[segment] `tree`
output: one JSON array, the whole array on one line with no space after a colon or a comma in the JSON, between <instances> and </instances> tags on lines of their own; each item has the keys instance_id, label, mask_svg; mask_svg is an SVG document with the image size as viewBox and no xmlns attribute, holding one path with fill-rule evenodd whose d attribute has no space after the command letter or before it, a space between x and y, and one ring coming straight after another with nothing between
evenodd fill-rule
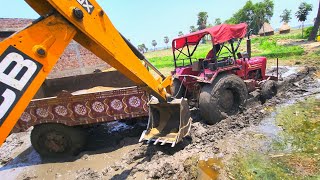
<instances>
[{"instance_id":1,"label":"tree","mask_svg":"<svg viewBox=\"0 0 320 180\"><path fill-rule=\"evenodd\" d=\"M148 52L148 49L145 44L142 44L142 46L145 52Z\"/></svg>"},{"instance_id":2,"label":"tree","mask_svg":"<svg viewBox=\"0 0 320 180\"><path fill-rule=\"evenodd\" d=\"M280 14L281 21L279 22L282 22L289 23L292 18L291 17L291 10L285 9L281 15Z\"/></svg>"},{"instance_id":3,"label":"tree","mask_svg":"<svg viewBox=\"0 0 320 180\"><path fill-rule=\"evenodd\" d=\"M243 22L247 23L250 29L252 29L254 34L257 34L260 28L263 26L264 22L269 22L272 16L273 16L274 6L273 0L266 0L254 4L251 0L248 0L244 6L234 14L233 15L230 19L226 20L226 23L233 24L237 24Z\"/></svg>"},{"instance_id":4,"label":"tree","mask_svg":"<svg viewBox=\"0 0 320 180\"><path fill-rule=\"evenodd\" d=\"M146 44L140 44L142 45L138 45L138 50L142 53L148 52L146 51L148 50L145 45Z\"/></svg>"},{"instance_id":5,"label":"tree","mask_svg":"<svg viewBox=\"0 0 320 180\"><path fill-rule=\"evenodd\" d=\"M230 19L226 20L226 23L231 24L237 24L241 22L244 22L248 24L250 28L256 30L253 27L254 6L254 5L251 0L248 0L245 5L239 10L234 14L233 15Z\"/></svg>"},{"instance_id":6,"label":"tree","mask_svg":"<svg viewBox=\"0 0 320 180\"><path fill-rule=\"evenodd\" d=\"M207 26L208 13L206 12L199 12L198 15L198 22L197 20L198 30L200 30L205 29Z\"/></svg>"},{"instance_id":7,"label":"tree","mask_svg":"<svg viewBox=\"0 0 320 180\"><path fill-rule=\"evenodd\" d=\"M170 37L166 36L164 38L164 42L167 46L168 49L169 38Z\"/></svg>"},{"instance_id":8,"label":"tree","mask_svg":"<svg viewBox=\"0 0 320 180\"><path fill-rule=\"evenodd\" d=\"M274 4L272 0L264 0L263 2L259 2L254 5L254 11L255 15L253 19L255 23L258 28L257 30L259 30L261 27L264 28L264 26L262 25L266 22L270 23L269 22L270 20L273 15L274 8ZM263 30L264 33L264 29Z\"/></svg>"},{"instance_id":9,"label":"tree","mask_svg":"<svg viewBox=\"0 0 320 180\"><path fill-rule=\"evenodd\" d=\"M179 37L184 35L182 31L179 31L178 35Z\"/></svg>"},{"instance_id":10,"label":"tree","mask_svg":"<svg viewBox=\"0 0 320 180\"><path fill-rule=\"evenodd\" d=\"M312 11L312 4L309 4L305 2L303 2L299 5L298 10L295 14L295 15L300 22L301 22L302 32L302 36L303 38L303 33L304 23L307 19L307 15L308 16L310 11Z\"/></svg>"},{"instance_id":11,"label":"tree","mask_svg":"<svg viewBox=\"0 0 320 180\"><path fill-rule=\"evenodd\" d=\"M314 22L314 25L309 37L308 40L311 41L315 40L315 38L316 38L320 23L320 2L319 0L319 4L317 16Z\"/></svg>"},{"instance_id":12,"label":"tree","mask_svg":"<svg viewBox=\"0 0 320 180\"><path fill-rule=\"evenodd\" d=\"M273 15L274 9L274 4L273 0L264 0L263 2L257 3L258 5L261 4L260 6L263 11L262 10L263 15L262 13L262 18L267 22L269 23Z\"/></svg>"},{"instance_id":13,"label":"tree","mask_svg":"<svg viewBox=\"0 0 320 180\"><path fill-rule=\"evenodd\" d=\"M196 26L190 26L190 33L195 32L197 31L195 27Z\"/></svg>"},{"instance_id":14,"label":"tree","mask_svg":"<svg viewBox=\"0 0 320 180\"><path fill-rule=\"evenodd\" d=\"M143 50L142 46L140 45L138 45L138 50L142 53L144 53Z\"/></svg>"},{"instance_id":15,"label":"tree","mask_svg":"<svg viewBox=\"0 0 320 180\"><path fill-rule=\"evenodd\" d=\"M155 48L157 45L157 44L156 40L152 40L152 46L154 46L154 51L155 49Z\"/></svg>"},{"instance_id":16,"label":"tree","mask_svg":"<svg viewBox=\"0 0 320 180\"><path fill-rule=\"evenodd\" d=\"M222 24L222 23L220 18L216 18L214 22L215 25L219 25Z\"/></svg>"}]
</instances>

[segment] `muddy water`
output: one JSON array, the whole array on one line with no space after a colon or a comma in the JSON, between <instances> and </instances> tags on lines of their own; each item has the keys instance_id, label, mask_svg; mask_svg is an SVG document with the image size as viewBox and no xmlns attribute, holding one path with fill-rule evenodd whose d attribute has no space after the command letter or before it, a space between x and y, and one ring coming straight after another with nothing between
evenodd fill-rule
<instances>
[{"instance_id":1,"label":"muddy water","mask_svg":"<svg viewBox=\"0 0 320 180\"><path fill-rule=\"evenodd\" d=\"M39 158L38 154L36 152L29 148L31 144L29 139L30 135L30 131L28 132L24 132L9 136L6 141L6 142L0 149L1 164L0 167L0 179L17 179L18 175L24 172L25 166L32 164L36 164L41 161Z\"/></svg>"},{"instance_id":2,"label":"muddy water","mask_svg":"<svg viewBox=\"0 0 320 180\"><path fill-rule=\"evenodd\" d=\"M32 177L36 176L37 179L46 179L49 177L56 179L82 179L85 177L81 177L81 174L85 174L86 178L92 177L93 179L97 178L110 179L115 172L109 172L108 176L104 176L101 172L105 171L106 168L112 165L128 153L134 149L137 148L136 145L126 146L117 150L107 153L88 155L84 155L79 159L72 162L67 162L49 163L39 164L30 168L26 168L21 175L16 178L21 179L28 177Z\"/></svg>"},{"instance_id":3,"label":"muddy water","mask_svg":"<svg viewBox=\"0 0 320 180\"><path fill-rule=\"evenodd\" d=\"M210 158L207 160L200 160L198 164L198 179L201 180L213 180L218 179L219 175L219 171L222 167L223 169L223 164L221 160L222 159L216 158Z\"/></svg>"},{"instance_id":4,"label":"muddy water","mask_svg":"<svg viewBox=\"0 0 320 180\"><path fill-rule=\"evenodd\" d=\"M82 153L78 156L72 159L41 159L37 152L32 147L30 143L30 131L25 133L12 134L7 140L7 142L0 148L1 162L4 165L0 165L0 179L10 180L11 179L93 179L109 179L118 174L125 168L131 168L130 166L120 160L129 154L128 153L135 149L139 148L139 144L137 144L141 129L145 129L143 122L140 122L133 126L127 125L125 123L117 122L113 122L100 126L97 128L93 128L94 132L90 136L90 141L88 147L88 151ZM8 163L4 162L7 158Z\"/></svg>"}]
</instances>

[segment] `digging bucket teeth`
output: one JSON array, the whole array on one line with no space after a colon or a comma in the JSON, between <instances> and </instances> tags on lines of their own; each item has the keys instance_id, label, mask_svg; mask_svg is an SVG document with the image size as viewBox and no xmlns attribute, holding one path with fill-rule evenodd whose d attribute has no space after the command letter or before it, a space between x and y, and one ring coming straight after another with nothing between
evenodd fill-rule
<instances>
[{"instance_id":1,"label":"digging bucket teeth","mask_svg":"<svg viewBox=\"0 0 320 180\"><path fill-rule=\"evenodd\" d=\"M185 137L189 133L191 126L191 121L189 107L186 99L181 99L175 99L170 102L163 103L159 103L158 99L152 99L149 103L149 117L147 130L143 132L139 141L140 142L144 140L148 141L148 143L153 143L154 145L158 144L163 145L168 143L173 147Z\"/></svg>"}]
</instances>

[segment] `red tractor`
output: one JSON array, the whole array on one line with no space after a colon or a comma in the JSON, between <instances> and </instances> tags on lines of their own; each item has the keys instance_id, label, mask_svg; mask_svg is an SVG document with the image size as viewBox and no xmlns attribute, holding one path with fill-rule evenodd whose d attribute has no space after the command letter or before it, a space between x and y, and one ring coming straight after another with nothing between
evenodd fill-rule
<instances>
[{"instance_id":1,"label":"red tractor","mask_svg":"<svg viewBox=\"0 0 320 180\"><path fill-rule=\"evenodd\" d=\"M172 46L175 68L172 74L174 78L173 95L178 98L182 97L186 97L190 100L195 101L199 108L202 117L208 124L213 124L219 121L229 115L233 115L239 112L245 105L247 100L248 94L258 88L261 89L261 99L264 101L274 96L277 92L276 81L278 77L266 76L266 67L267 59L264 57L251 57L251 47L250 32L247 32L247 24L243 23L235 25L228 25L224 24L212 27L173 39ZM206 56L198 53L199 44L206 39L212 42L212 48ZM238 52L239 46L247 34L247 52L243 53Z\"/></svg>"}]
</instances>

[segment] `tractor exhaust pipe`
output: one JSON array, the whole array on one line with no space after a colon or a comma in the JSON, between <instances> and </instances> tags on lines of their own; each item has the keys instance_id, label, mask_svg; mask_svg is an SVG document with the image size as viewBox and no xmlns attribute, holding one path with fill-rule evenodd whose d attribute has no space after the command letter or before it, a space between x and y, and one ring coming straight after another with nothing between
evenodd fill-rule
<instances>
[{"instance_id":1,"label":"tractor exhaust pipe","mask_svg":"<svg viewBox=\"0 0 320 180\"><path fill-rule=\"evenodd\" d=\"M251 41L250 36L252 33L252 29L248 32L247 41L247 53L250 60L252 52L251 47Z\"/></svg>"},{"instance_id":2,"label":"tractor exhaust pipe","mask_svg":"<svg viewBox=\"0 0 320 180\"><path fill-rule=\"evenodd\" d=\"M247 51L249 59L251 58L251 39L247 39Z\"/></svg>"}]
</instances>

